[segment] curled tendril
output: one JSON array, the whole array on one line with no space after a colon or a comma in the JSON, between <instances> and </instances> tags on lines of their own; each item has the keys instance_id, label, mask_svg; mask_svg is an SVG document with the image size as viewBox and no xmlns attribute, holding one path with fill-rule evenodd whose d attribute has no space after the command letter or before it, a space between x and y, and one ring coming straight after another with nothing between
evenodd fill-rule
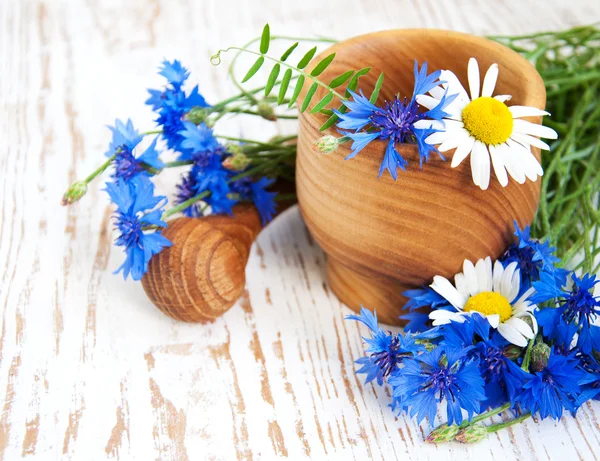
<instances>
[{"instance_id":1,"label":"curled tendril","mask_svg":"<svg viewBox=\"0 0 600 461\"><path fill-rule=\"evenodd\" d=\"M222 50L218 50L218 52L212 56L211 55L210 61L213 66L217 66L221 64L222 59L221 58L221 51L224 51Z\"/></svg>"}]
</instances>

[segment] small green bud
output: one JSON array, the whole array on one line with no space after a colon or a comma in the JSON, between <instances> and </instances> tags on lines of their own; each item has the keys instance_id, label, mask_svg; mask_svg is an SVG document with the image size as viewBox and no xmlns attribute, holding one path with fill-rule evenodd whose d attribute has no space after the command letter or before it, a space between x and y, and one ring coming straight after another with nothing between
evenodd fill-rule
<instances>
[{"instance_id":1,"label":"small green bud","mask_svg":"<svg viewBox=\"0 0 600 461\"><path fill-rule=\"evenodd\" d=\"M224 160L222 164L224 168L235 171L242 171L246 169L251 162L251 160L241 151L229 157Z\"/></svg>"},{"instance_id":2,"label":"small green bud","mask_svg":"<svg viewBox=\"0 0 600 461\"><path fill-rule=\"evenodd\" d=\"M434 444L441 443L449 442L453 440L460 430L459 426L455 425L449 426L447 424L443 424L436 428L429 434L425 440L425 442Z\"/></svg>"},{"instance_id":3,"label":"small green bud","mask_svg":"<svg viewBox=\"0 0 600 461\"><path fill-rule=\"evenodd\" d=\"M265 101L260 101L257 106L257 111L260 116L265 119L271 121L275 121L277 120L277 116L276 116L273 108L270 104Z\"/></svg>"},{"instance_id":4,"label":"small green bud","mask_svg":"<svg viewBox=\"0 0 600 461\"><path fill-rule=\"evenodd\" d=\"M86 194L88 189L86 181L77 181L73 183L63 196L61 203L62 206L66 206L74 203L78 201Z\"/></svg>"},{"instance_id":5,"label":"small green bud","mask_svg":"<svg viewBox=\"0 0 600 461\"><path fill-rule=\"evenodd\" d=\"M540 342L534 345L531 350L531 365L532 371L537 372L541 371L547 366L551 352L551 348L546 343Z\"/></svg>"},{"instance_id":6,"label":"small green bud","mask_svg":"<svg viewBox=\"0 0 600 461\"><path fill-rule=\"evenodd\" d=\"M516 360L522 353L523 352L523 348L512 344L507 346L506 346L503 351L504 355L508 358L512 360Z\"/></svg>"},{"instance_id":7,"label":"small green bud","mask_svg":"<svg viewBox=\"0 0 600 461\"><path fill-rule=\"evenodd\" d=\"M189 113L184 117L189 121L197 125L201 123L206 121L208 116L210 115L210 111L205 108L196 107L196 108L191 109Z\"/></svg>"},{"instance_id":8,"label":"small green bud","mask_svg":"<svg viewBox=\"0 0 600 461\"><path fill-rule=\"evenodd\" d=\"M468 426L458 432L454 439L462 443L470 443L468 444L478 443L486 438L488 434L487 426L481 423L476 423L476 424Z\"/></svg>"},{"instance_id":9,"label":"small green bud","mask_svg":"<svg viewBox=\"0 0 600 461\"><path fill-rule=\"evenodd\" d=\"M331 135L325 135L318 140L314 145L315 148L318 152L326 154L332 153L336 151L339 145L339 139Z\"/></svg>"}]
</instances>

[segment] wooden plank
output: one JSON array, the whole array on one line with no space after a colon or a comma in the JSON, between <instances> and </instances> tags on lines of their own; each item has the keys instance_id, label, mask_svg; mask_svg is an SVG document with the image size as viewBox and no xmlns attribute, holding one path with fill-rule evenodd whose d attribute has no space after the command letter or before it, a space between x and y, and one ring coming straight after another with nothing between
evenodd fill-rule
<instances>
[{"instance_id":1,"label":"wooden plank","mask_svg":"<svg viewBox=\"0 0 600 461\"><path fill-rule=\"evenodd\" d=\"M259 32L267 20L275 32L304 35L325 34L342 38L379 29L420 26L450 28L479 34L532 32L594 22L600 20L600 5L595 1L479 1L308 0L298 3L274 0L132 1L73 2L26 0L0 3L0 137L4 151L0 155L0 459L190 459L436 459L594 459L600 451L597 404L586 404L576 420L567 415L560 421L531 422L496 435L478 446L428 446L421 442L428 429L403 416L397 418L385 407L390 398L385 390L362 384L352 362L362 355L361 328L342 319L348 312L325 286L325 258L304 227L297 209L288 210L261 234L249 260L247 294L230 312L210 325L186 325L169 320L148 303L140 286L112 275L123 256L111 246L110 209L98 184L81 203L66 210L57 206L66 185L101 163L109 133L103 126L117 118L130 117L143 127L151 127L153 115L143 104L146 88L161 84L154 71L162 57L179 58L189 65L203 92L212 102L234 93L224 68L213 68L207 59L218 47L241 43ZM292 123L267 124L248 118L222 124L222 133L262 132L265 137L295 129ZM167 191L179 177L176 172L158 181Z\"/></svg>"}]
</instances>

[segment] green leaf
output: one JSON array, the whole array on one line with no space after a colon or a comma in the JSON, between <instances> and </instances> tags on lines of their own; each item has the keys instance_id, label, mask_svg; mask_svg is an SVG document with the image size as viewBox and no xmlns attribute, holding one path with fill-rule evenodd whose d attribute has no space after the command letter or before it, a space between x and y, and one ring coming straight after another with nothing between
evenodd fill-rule
<instances>
[{"instance_id":1,"label":"green leaf","mask_svg":"<svg viewBox=\"0 0 600 461\"><path fill-rule=\"evenodd\" d=\"M318 87L318 83L314 82L309 89L305 97L300 111L303 112L307 109Z\"/></svg>"},{"instance_id":2,"label":"green leaf","mask_svg":"<svg viewBox=\"0 0 600 461\"><path fill-rule=\"evenodd\" d=\"M279 75L280 71L280 64L276 63L270 73L265 87L265 97L269 96L272 90Z\"/></svg>"},{"instance_id":3,"label":"green leaf","mask_svg":"<svg viewBox=\"0 0 600 461\"><path fill-rule=\"evenodd\" d=\"M300 70L306 67L314 56L318 47L315 46L306 53L299 62L297 66Z\"/></svg>"},{"instance_id":4,"label":"green leaf","mask_svg":"<svg viewBox=\"0 0 600 461\"><path fill-rule=\"evenodd\" d=\"M319 112L325 115L329 116L333 115L333 110L329 109L323 109Z\"/></svg>"},{"instance_id":5,"label":"green leaf","mask_svg":"<svg viewBox=\"0 0 600 461\"><path fill-rule=\"evenodd\" d=\"M288 107L292 107L292 106L296 101L301 91L305 81L305 79L304 75L300 75L296 84L295 89L292 96L290 101Z\"/></svg>"},{"instance_id":6,"label":"green leaf","mask_svg":"<svg viewBox=\"0 0 600 461\"><path fill-rule=\"evenodd\" d=\"M339 118L337 114L334 113L318 130L323 131L329 128L334 124L336 123ZM338 108L338 112L343 113L347 112L347 107L343 104Z\"/></svg>"},{"instance_id":7,"label":"green leaf","mask_svg":"<svg viewBox=\"0 0 600 461\"><path fill-rule=\"evenodd\" d=\"M329 93L319 101L310 112L311 114L315 114L323 109L332 101L333 97L333 93Z\"/></svg>"},{"instance_id":8,"label":"green leaf","mask_svg":"<svg viewBox=\"0 0 600 461\"><path fill-rule=\"evenodd\" d=\"M280 86L277 103L280 105L282 104L286 94L291 78L292 74L292 70L291 69L287 69L282 79Z\"/></svg>"},{"instance_id":9,"label":"green leaf","mask_svg":"<svg viewBox=\"0 0 600 461\"><path fill-rule=\"evenodd\" d=\"M340 86L347 82L348 81L354 73L353 69L348 71L336 77L331 81L329 85L331 88L335 88Z\"/></svg>"},{"instance_id":10,"label":"green leaf","mask_svg":"<svg viewBox=\"0 0 600 461\"><path fill-rule=\"evenodd\" d=\"M296 42L284 52L280 59L283 62L287 61L286 60L296 48L298 46L299 42Z\"/></svg>"},{"instance_id":11,"label":"green leaf","mask_svg":"<svg viewBox=\"0 0 600 461\"><path fill-rule=\"evenodd\" d=\"M335 57L335 53L332 53L320 61L311 72L311 76L315 76L315 77L321 74L331 63Z\"/></svg>"},{"instance_id":12,"label":"green leaf","mask_svg":"<svg viewBox=\"0 0 600 461\"><path fill-rule=\"evenodd\" d=\"M258 72L258 71L262 66L264 62L264 57L260 56L255 62L244 77L241 83L245 83L247 81Z\"/></svg>"},{"instance_id":13,"label":"green leaf","mask_svg":"<svg viewBox=\"0 0 600 461\"><path fill-rule=\"evenodd\" d=\"M265 55L268 51L270 43L270 28L268 22L264 27L262 32L260 44L260 53Z\"/></svg>"},{"instance_id":14,"label":"green leaf","mask_svg":"<svg viewBox=\"0 0 600 461\"><path fill-rule=\"evenodd\" d=\"M348 90L355 91L356 91L358 84L358 79L363 76L367 74L370 70L370 67L366 67L357 71L348 84L345 96L350 98L350 94Z\"/></svg>"},{"instance_id":15,"label":"green leaf","mask_svg":"<svg viewBox=\"0 0 600 461\"><path fill-rule=\"evenodd\" d=\"M379 77L377 81L374 89L372 93L370 99L371 104L375 104L377 100L383 83L384 77L384 73L382 72Z\"/></svg>"},{"instance_id":16,"label":"green leaf","mask_svg":"<svg viewBox=\"0 0 600 461\"><path fill-rule=\"evenodd\" d=\"M319 128L319 131L323 131L329 128L334 124L337 122L338 118L339 118L337 114L334 113L334 114L330 116L326 122Z\"/></svg>"}]
</instances>

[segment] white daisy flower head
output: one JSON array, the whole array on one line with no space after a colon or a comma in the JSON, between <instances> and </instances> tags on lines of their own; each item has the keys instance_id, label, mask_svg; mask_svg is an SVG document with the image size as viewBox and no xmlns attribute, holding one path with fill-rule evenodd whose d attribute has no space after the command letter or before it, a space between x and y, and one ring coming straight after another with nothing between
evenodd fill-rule
<instances>
[{"instance_id":1,"label":"white daisy flower head","mask_svg":"<svg viewBox=\"0 0 600 461\"><path fill-rule=\"evenodd\" d=\"M493 95L499 72L498 64L492 64L486 72L480 92L480 75L478 61L472 57L468 64L468 78L470 97L454 73L448 70L442 70L440 78L443 84L434 88L426 95L417 95L417 102L428 109L436 107L444 95L457 95L444 111L448 115L440 121L422 120L415 123L415 128L433 128L439 131L430 135L426 140L430 144L437 145L440 152L456 149L452 158L451 167L456 168L470 155L471 169L473 182L483 190L489 188L490 178L490 160L496 176L502 186L507 187L509 174L516 182L522 184L528 179L535 182L538 177L543 175L543 169L531 151L532 146L549 151L549 146L538 138L557 139L557 133L550 128L521 119L525 117L549 115L546 111L537 108L525 106L508 106L504 103L511 99L510 95Z\"/></svg>"},{"instance_id":2,"label":"white daisy flower head","mask_svg":"<svg viewBox=\"0 0 600 461\"><path fill-rule=\"evenodd\" d=\"M537 306L527 300L535 291L531 288L520 296L520 271L516 262L509 264L506 268L497 260L492 268L491 258L479 259L475 265L469 260L465 260L463 266L463 272L456 275L454 285L447 279L441 276L435 276L431 288L443 297L454 307L455 311L440 309L432 311L429 316L434 326L446 324L452 321L462 323L468 315L480 315L485 317L493 328L497 330L507 341L520 347L525 347L530 339L534 338L537 333L537 323L533 313ZM529 323L522 319L528 318Z\"/></svg>"}]
</instances>

